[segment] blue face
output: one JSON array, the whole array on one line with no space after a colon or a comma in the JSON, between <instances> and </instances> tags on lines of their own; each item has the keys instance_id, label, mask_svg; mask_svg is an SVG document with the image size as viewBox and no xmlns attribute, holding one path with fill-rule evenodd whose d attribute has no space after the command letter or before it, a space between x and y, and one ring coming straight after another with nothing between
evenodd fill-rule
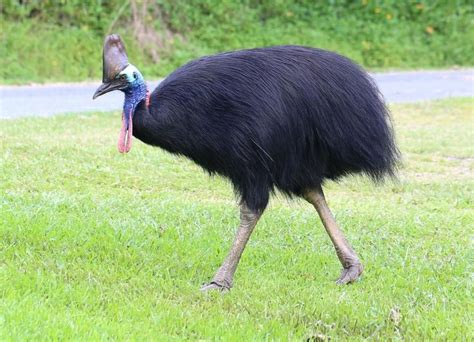
<instances>
[{"instance_id":1,"label":"blue face","mask_svg":"<svg viewBox=\"0 0 474 342\"><path fill-rule=\"evenodd\" d=\"M118 77L116 78L126 79L131 87L135 87L144 82L143 76L142 76L140 72L134 65L130 64L116 76Z\"/></svg>"},{"instance_id":2,"label":"blue face","mask_svg":"<svg viewBox=\"0 0 474 342\"><path fill-rule=\"evenodd\" d=\"M128 87L121 89L125 93L124 106L123 108L127 118L131 114L133 117L133 112L138 104L139 103L146 98L147 91L146 86L144 79L142 75L136 67L130 64L117 75L117 79L128 82Z\"/></svg>"}]
</instances>

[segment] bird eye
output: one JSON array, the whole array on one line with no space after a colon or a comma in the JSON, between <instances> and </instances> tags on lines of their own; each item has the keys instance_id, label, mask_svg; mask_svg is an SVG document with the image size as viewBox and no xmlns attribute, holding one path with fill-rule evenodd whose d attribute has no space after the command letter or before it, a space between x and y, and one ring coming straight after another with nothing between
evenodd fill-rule
<instances>
[{"instance_id":1,"label":"bird eye","mask_svg":"<svg viewBox=\"0 0 474 342\"><path fill-rule=\"evenodd\" d=\"M133 72L133 76L135 80L137 77L137 73L135 72Z\"/></svg>"}]
</instances>

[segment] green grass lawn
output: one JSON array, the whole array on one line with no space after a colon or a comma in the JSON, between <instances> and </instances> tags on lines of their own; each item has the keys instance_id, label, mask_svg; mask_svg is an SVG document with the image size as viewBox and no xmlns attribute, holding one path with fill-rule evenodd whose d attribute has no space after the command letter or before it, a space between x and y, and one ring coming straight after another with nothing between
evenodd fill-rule
<instances>
[{"instance_id":1,"label":"green grass lawn","mask_svg":"<svg viewBox=\"0 0 474 342\"><path fill-rule=\"evenodd\" d=\"M457 340L473 338L472 318L473 210L473 98L392 106L398 139L404 158L398 181L376 187L363 177L353 177L325 186L329 204L365 266L362 280L350 286L336 286L334 282L339 275L340 265L329 239L313 208L304 201L290 201L281 196L274 198L256 229L242 258L231 293L199 293L200 285L209 280L226 255L238 223L238 209L230 185L221 178L211 178L191 162L137 142L128 155L120 155L115 148L120 126L119 113L75 115L0 121L0 206L0 340L48 339L211 339L236 340L265 339L360 339Z\"/></svg>"}]
</instances>

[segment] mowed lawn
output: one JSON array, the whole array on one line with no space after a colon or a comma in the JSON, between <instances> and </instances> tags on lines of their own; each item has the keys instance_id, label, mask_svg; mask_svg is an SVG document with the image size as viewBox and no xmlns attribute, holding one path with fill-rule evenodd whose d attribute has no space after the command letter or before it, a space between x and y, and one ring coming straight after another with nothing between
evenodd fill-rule
<instances>
[{"instance_id":1,"label":"mowed lawn","mask_svg":"<svg viewBox=\"0 0 474 342\"><path fill-rule=\"evenodd\" d=\"M0 185L0 340L51 339L211 339L234 340L266 339L325 340L353 339L468 340L473 338L473 225L474 99L460 99L391 106L398 139L404 158L398 180L376 186L364 177L349 177L338 183L329 182L325 187L329 204L365 266L362 280L349 286L338 286L334 283L340 272L340 265L329 239L312 206L301 200L289 200L280 195L273 199L249 242L237 272L233 289L228 293L201 294L200 285L209 280L226 255L238 224L238 210L231 186L224 179L209 176L191 162L135 141L131 153L121 156L115 148L120 127L120 113L72 115L0 121L1 160Z\"/></svg>"}]
</instances>

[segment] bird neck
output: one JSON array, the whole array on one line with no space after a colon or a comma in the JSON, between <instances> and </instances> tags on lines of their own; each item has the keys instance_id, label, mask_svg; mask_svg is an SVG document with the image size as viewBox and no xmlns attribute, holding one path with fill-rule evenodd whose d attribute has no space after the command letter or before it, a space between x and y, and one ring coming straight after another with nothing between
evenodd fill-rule
<instances>
[{"instance_id":1,"label":"bird neck","mask_svg":"<svg viewBox=\"0 0 474 342\"><path fill-rule=\"evenodd\" d=\"M146 84L142 78L133 83L126 89L124 90L125 96L124 101L123 110L126 115L131 112L133 117L136 108L141 101L146 99L147 95L147 88Z\"/></svg>"},{"instance_id":2,"label":"bird neck","mask_svg":"<svg viewBox=\"0 0 474 342\"><path fill-rule=\"evenodd\" d=\"M149 93L145 92L145 98L139 101L134 108L133 121L133 135L137 138L148 144L152 144L153 136L153 131L156 124L154 117L151 115L149 105Z\"/></svg>"},{"instance_id":3,"label":"bird neck","mask_svg":"<svg viewBox=\"0 0 474 342\"><path fill-rule=\"evenodd\" d=\"M170 144L169 127L169 120L165 119L167 118L166 112L163 112L163 108L158 103L159 99L155 96L152 103L150 103L150 94L145 88L145 97L141 96L139 97L140 99L134 108L132 120L133 120L133 135L144 143L155 146L159 146L173 153L173 144Z\"/></svg>"}]
</instances>

